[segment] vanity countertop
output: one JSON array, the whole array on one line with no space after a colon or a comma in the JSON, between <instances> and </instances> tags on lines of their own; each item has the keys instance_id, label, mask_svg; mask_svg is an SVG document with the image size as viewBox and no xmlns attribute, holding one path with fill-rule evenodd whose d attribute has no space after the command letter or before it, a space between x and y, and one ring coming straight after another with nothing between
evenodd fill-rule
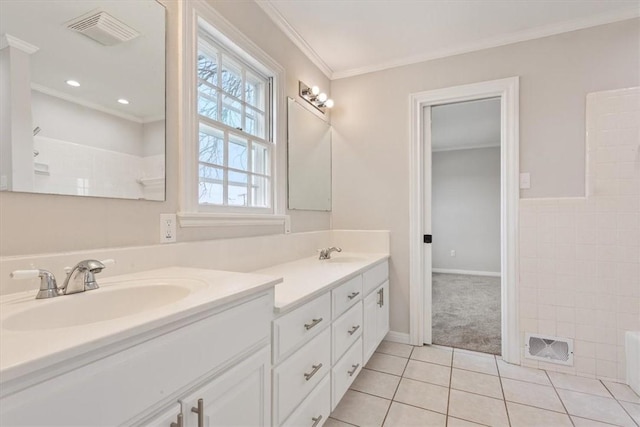
<instances>
[{"instance_id":1,"label":"vanity countertop","mask_svg":"<svg viewBox=\"0 0 640 427\"><path fill-rule=\"evenodd\" d=\"M336 286L344 281L356 276L371 267L389 258L389 253L368 253L343 252L332 254L331 260L319 260L317 256L309 257L258 270L253 273L284 278L282 282L275 286L275 313L280 314L289 311L311 300Z\"/></svg>"},{"instance_id":2,"label":"vanity countertop","mask_svg":"<svg viewBox=\"0 0 640 427\"><path fill-rule=\"evenodd\" d=\"M142 337L151 332L205 313L215 308L270 289L282 280L278 278L256 273L245 273L177 267L171 267L99 279L100 289L55 298L35 300L35 291L10 294L0 298L0 383L4 384L27 374L51 375L60 370L66 370L65 366L89 361L100 357L101 352L111 345L127 342L129 346L135 344L136 337ZM183 283L188 283L188 290L175 288L169 289L178 292L180 298L174 301L170 297L159 303L153 301L155 296L152 289L146 289L142 299L132 298L114 305L120 312L119 317L96 321L80 321L78 325L58 327L54 324L42 327L38 325L26 326L16 321L16 317L28 310L55 310L54 304L62 302L81 307L83 298L90 298L96 301L100 298L107 298L125 287L140 288L157 283ZM138 311L138 306L146 304L148 308Z\"/></svg>"}]
</instances>

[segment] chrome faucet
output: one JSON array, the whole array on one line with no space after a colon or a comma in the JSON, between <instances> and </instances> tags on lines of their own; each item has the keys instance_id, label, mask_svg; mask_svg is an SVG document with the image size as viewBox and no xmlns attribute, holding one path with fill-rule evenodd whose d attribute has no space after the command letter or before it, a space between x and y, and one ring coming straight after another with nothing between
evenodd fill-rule
<instances>
[{"instance_id":1,"label":"chrome faucet","mask_svg":"<svg viewBox=\"0 0 640 427\"><path fill-rule=\"evenodd\" d=\"M95 274L99 273L106 267L102 262L95 260L83 260L67 272L66 278L62 287L60 287L60 293L65 295L97 289L99 288L98 284L95 279Z\"/></svg>"},{"instance_id":2,"label":"chrome faucet","mask_svg":"<svg viewBox=\"0 0 640 427\"><path fill-rule=\"evenodd\" d=\"M341 252L342 250L341 248L337 247L328 247L330 248L321 249L320 252L319 256L319 260L326 260L331 258L331 253L334 252Z\"/></svg>"}]
</instances>

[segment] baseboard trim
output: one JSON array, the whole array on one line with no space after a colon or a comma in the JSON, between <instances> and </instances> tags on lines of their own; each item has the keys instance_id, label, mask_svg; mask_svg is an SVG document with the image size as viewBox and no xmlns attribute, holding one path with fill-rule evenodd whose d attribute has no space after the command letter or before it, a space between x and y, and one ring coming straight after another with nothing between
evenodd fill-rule
<instances>
[{"instance_id":1,"label":"baseboard trim","mask_svg":"<svg viewBox=\"0 0 640 427\"><path fill-rule=\"evenodd\" d=\"M472 275L481 276L498 277L502 276L500 272L476 271L468 270L452 269L448 269L432 268L432 272L434 273L455 274Z\"/></svg>"},{"instance_id":2,"label":"baseboard trim","mask_svg":"<svg viewBox=\"0 0 640 427\"><path fill-rule=\"evenodd\" d=\"M393 331L389 331L386 336L385 339L388 341L404 344L410 344L410 340L409 335L408 333L402 333Z\"/></svg>"}]
</instances>

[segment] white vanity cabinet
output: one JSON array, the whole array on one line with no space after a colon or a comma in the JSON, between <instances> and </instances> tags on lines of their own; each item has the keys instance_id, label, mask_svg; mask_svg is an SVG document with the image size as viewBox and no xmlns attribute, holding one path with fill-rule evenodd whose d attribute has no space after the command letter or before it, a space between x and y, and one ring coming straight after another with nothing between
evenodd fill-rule
<instances>
[{"instance_id":1,"label":"white vanity cabinet","mask_svg":"<svg viewBox=\"0 0 640 427\"><path fill-rule=\"evenodd\" d=\"M388 263L384 262L375 266L363 274L363 281L364 299L363 310L364 314L363 339L363 363L366 364L380 343L389 331L389 301Z\"/></svg>"},{"instance_id":2,"label":"white vanity cabinet","mask_svg":"<svg viewBox=\"0 0 640 427\"><path fill-rule=\"evenodd\" d=\"M29 425L66 426L111 425L149 425L169 427L173 423L178 424L178 415L182 414L184 427L198 426L197 414L190 411L191 407L197 407L199 398L204 400L204 415L210 425L240 425L270 425L270 326L273 316L273 289L253 295L227 302L209 310L201 311L179 319L104 348L95 350L89 362L67 359L69 369L34 385L11 392L4 388L0 413L0 425L7 426Z\"/></svg>"}]
</instances>

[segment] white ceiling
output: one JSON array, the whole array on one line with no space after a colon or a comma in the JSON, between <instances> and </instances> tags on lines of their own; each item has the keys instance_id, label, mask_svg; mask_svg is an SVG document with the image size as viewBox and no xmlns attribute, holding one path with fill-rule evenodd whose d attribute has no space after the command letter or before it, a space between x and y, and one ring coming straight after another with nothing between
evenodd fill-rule
<instances>
[{"instance_id":1,"label":"white ceiling","mask_svg":"<svg viewBox=\"0 0 640 427\"><path fill-rule=\"evenodd\" d=\"M49 91L139 121L155 120L164 117L165 88L164 84L165 48L165 8L154 0L123 1L67 0L0 0L0 35L8 34L37 47L37 51L31 55L31 81ZM67 22L98 8L104 10L141 33L136 39L113 46L104 46L82 35L65 28ZM65 83L69 78L81 82L81 87L73 88ZM130 105L122 105L116 102L120 97L130 100Z\"/></svg>"},{"instance_id":2,"label":"white ceiling","mask_svg":"<svg viewBox=\"0 0 640 427\"><path fill-rule=\"evenodd\" d=\"M491 98L487 99L448 104L431 107L431 123L432 151L440 151L486 147L498 147L500 143L500 98Z\"/></svg>"},{"instance_id":3,"label":"white ceiling","mask_svg":"<svg viewBox=\"0 0 640 427\"><path fill-rule=\"evenodd\" d=\"M330 78L340 78L485 48L497 46L640 16L640 0L377 0L257 0L258 4L323 71Z\"/></svg>"}]
</instances>

